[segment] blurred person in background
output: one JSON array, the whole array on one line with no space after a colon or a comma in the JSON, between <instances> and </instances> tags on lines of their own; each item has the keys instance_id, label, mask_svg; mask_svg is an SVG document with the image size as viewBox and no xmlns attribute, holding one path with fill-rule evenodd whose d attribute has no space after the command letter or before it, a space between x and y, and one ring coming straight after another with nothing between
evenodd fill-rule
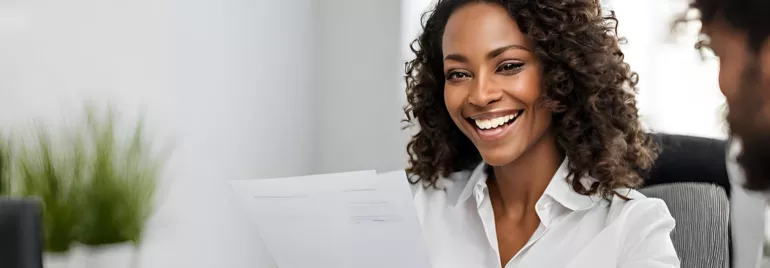
<instances>
[{"instance_id":1,"label":"blurred person in background","mask_svg":"<svg viewBox=\"0 0 770 268\"><path fill-rule=\"evenodd\" d=\"M731 183L742 186L762 199L767 199L770 186L770 0L693 0L691 7L698 11L702 27L703 40L698 43L700 47L712 50L720 60L719 83L722 92L726 98L729 110L727 118L733 143L730 154L736 157L728 161ZM733 235L733 263L736 268L757 267L761 254L762 240L764 230L763 226L746 226L754 222L764 222L764 207L759 210L750 209L756 202L749 199L739 199L733 198L731 207ZM731 165L737 162L741 167ZM740 191L740 187L731 187ZM753 212L747 214L748 209Z\"/></svg>"},{"instance_id":2,"label":"blurred person in background","mask_svg":"<svg viewBox=\"0 0 770 268\"><path fill-rule=\"evenodd\" d=\"M407 171L413 183L414 199L434 267L680 267L670 236L675 224L664 201L645 197L632 189L643 180L635 168L649 168L657 155L657 149L641 128L635 97L636 74L629 69L619 48L614 15L603 16L598 0L503 0L440 0L427 16L422 33L411 46L416 58L406 65L407 120L419 123L419 132L409 141L410 165Z\"/></svg>"},{"instance_id":3,"label":"blurred person in background","mask_svg":"<svg viewBox=\"0 0 770 268\"><path fill-rule=\"evenodd\" d=\"M727 119L731 130L731 135L743 144L741 152L736 161L744 168L745 178L744 186L749 190L766 191L770 188L770 38L770 1L764 0L696 0L693 5L701 13L700 18L703 24L702 32L707 38L700 43L702 47L711 49L720 59L719 85L728 102L729 112Z\"/></svg>"}]
</instances>

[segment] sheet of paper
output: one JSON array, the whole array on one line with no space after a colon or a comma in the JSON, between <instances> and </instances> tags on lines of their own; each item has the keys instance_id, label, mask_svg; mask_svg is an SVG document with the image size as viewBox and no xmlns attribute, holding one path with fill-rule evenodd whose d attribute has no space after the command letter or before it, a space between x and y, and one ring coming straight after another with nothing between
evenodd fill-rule
<instances>
[{"instance_id":1,"label":"sheet of paper","mask_svg":"<svg viewBox=\"0 0 770 268\"><path fill-rule=\"evenodd\" d=\"M243 202L248 213L253 220L268 250L280 268L329 267L380 267L431 268L407 179L403 171L377 174L373 171L362 171L345 173L286 178L230 181L231 186Z\"/></svg>"}]
</instances>

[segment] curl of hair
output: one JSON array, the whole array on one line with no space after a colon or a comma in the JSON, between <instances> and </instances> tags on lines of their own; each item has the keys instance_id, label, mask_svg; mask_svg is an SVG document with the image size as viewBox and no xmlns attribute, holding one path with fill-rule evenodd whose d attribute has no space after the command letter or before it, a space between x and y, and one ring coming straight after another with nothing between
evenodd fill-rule
<instances>
[{"instance_id":1,"label":"curl of hair","mask_svg":"<svg viewBox=\"0 0 770 268\"><path fill-rule=\"evenodd\" d=\"M634 188L642 182L640 171L649 169L657 155L656 144L643 131L639 120L635 97L638 75L630 70L619 47L621 40L617 36L617 20L614 13L603 15L598 0L439 0L434 9L423 15L423 33L409 45L416 58L406 63L406 94L408 103L404 109L407 124L419 123L419 130L408 143L409 165L407 172L412 183L422 182L425 186L436 186L437 181L453 172L472 168L481 161L479 152L450 119L443 98L444 78L441 40L445 26L452 12L466 4L478 2L498 4L507 9L524 34L535 42L534 52L543 65L543 103L553 111L552 125L558 144L569 159L568 165L572 187L576 192L586 195L598 194L609 199L617 188ZM576 179L588 175L598 181L587 189Z\"/></svg>"}]
</instances>

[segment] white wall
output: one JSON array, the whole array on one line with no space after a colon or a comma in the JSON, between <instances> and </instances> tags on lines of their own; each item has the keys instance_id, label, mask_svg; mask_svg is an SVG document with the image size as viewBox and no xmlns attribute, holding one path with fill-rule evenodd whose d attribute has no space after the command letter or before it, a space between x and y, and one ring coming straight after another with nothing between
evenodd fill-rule
<instances>
[{"instance_id":1,"label":"white wall","mask_svg":"<svg viewBox=\"0 0 770 268\"><path fill-rule=\"evenodd\" d=\"M310 50L313 46L312 31L312 9L308 0L283 1L273 6L274 1L234 0L225 1L173 0L175 11L171 13L173 29L172 59L176 65L172 73L175 95L179 97L182 128L186 142L201 150L195 153L201 165L215 167L213 175L235 178L299 175L309 173L312 154L312 141L314 103L311 76L313 57Z\"/></svg>"},{"instance_id":2,"label":"white wall","mask_svg":"<svg viewBox=\"0 0 770 268\"><path fill-rule=\"evenodd\" d=\"M183 142L182 150L194 150L202 162L193 168L218 169L215 173L232 177L265 177L311 173L315 103L314 94L321 89L311 82L314 58L312 28L314 16L310 0L283 1L278 5L266 0L193 1L171 0L104 1L90 0L59 1L43 0L16 1L2 0L0 4L0 117L4 126L21 124L34 117L50 120L77 115L77 110L84 100L115 103L118 109L131 113L143 108L159 131L172 134Z\"/></svg>"},{"instance_id":3,"label":"white wall","mask_svg":"<svg viewBox=\"0 0 770 268\"><path fill-rule=\"evenodd\" d=\"M161 2L149 1L104 4L104 1L47 1L43 0L11 1L0 1L0 94L0 116L4 127L21 124L33 118L58 120L61 112L77 109L85 99L110 100L121 106L130 106L132 110L137 110L142 102L146 104L148 112L154 115L154 122L169 120L174 116L175 99L171 97L169 70L171 63L167 57L169 50L168 23L164 23L166 12Z\"/></svg>"},{"instance_id":4,"label":"white wall","mask_svg":"<svg viewBox=\"0 0 770 268\"><path fill-rule=\"evenodd\" d=\"M401 1L363 0L324 0L318 2L318 52L319 57L315 74L318 82L314 87L317 92L316 104L320 105L318 120L318 146L315 171L320 173L367 169L390 170L405 168L407 134L401 130L403 115L401 111L404 92L402 49L406 44L402 43L401 26Z\"/></svg>"},{"instance_id":5,"label":"white wall","mask_svg":"<svg viewBox=\"0 0 770 268\"><path fill-rule=\"evenodd\" d=\"M156 220L156 224L143 250L147 267L266 267L258 264L268 256L261 256L260 244L252 226L244 220L224 181L230 179L271 177L308 174L312 171L314 110L311 76L313 57L311 50L314 41L311 34L313 23L312 0L279 1L230 0L226 1L173 0L168 2L174 9L166 15L171 18L172 76L174 96L178 98L179 130L183 137L186 151L177 154L185 163L165 206Z\"/></svg>"}]
</instances>

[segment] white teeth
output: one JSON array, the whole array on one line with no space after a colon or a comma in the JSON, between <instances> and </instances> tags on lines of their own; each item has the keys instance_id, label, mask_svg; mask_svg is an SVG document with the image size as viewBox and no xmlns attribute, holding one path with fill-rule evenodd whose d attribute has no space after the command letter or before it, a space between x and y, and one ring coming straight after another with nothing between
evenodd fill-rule
<instances>
[{"instance_id":1,"label":"white teeth","mask_svg":"<svg viewBox=\"0 0 770 268\"><path fill-rule=\"evenodd\" d=\"M490 120L485 120L482 122L483 124L482 128L484 129L488 129L492 127L492 124Z\"/></svg>"},{"instance_id":2,"label":"white teeth","mask_svg":"<svg viewBox=\"0 0 770 268\"><path fill-rule=\"evenodd\" d=\"M499 117L490 119L480 119L474 120L477 126L481 129L489 129L498 127L503 125L507 123L518 116L518 112L517 114L511 114L504 116Z\"/></svg>"},{"instance_id":3,"label":"white teeth","mask_svg":"<svg viewBox=\"0 0 770 268\"><path fill-rule=\"evenodd\" d=\"M501 117L493 119L493 127L495 127L503 125L508 120L504 117Z\"/></svg>"}]
</instances>

